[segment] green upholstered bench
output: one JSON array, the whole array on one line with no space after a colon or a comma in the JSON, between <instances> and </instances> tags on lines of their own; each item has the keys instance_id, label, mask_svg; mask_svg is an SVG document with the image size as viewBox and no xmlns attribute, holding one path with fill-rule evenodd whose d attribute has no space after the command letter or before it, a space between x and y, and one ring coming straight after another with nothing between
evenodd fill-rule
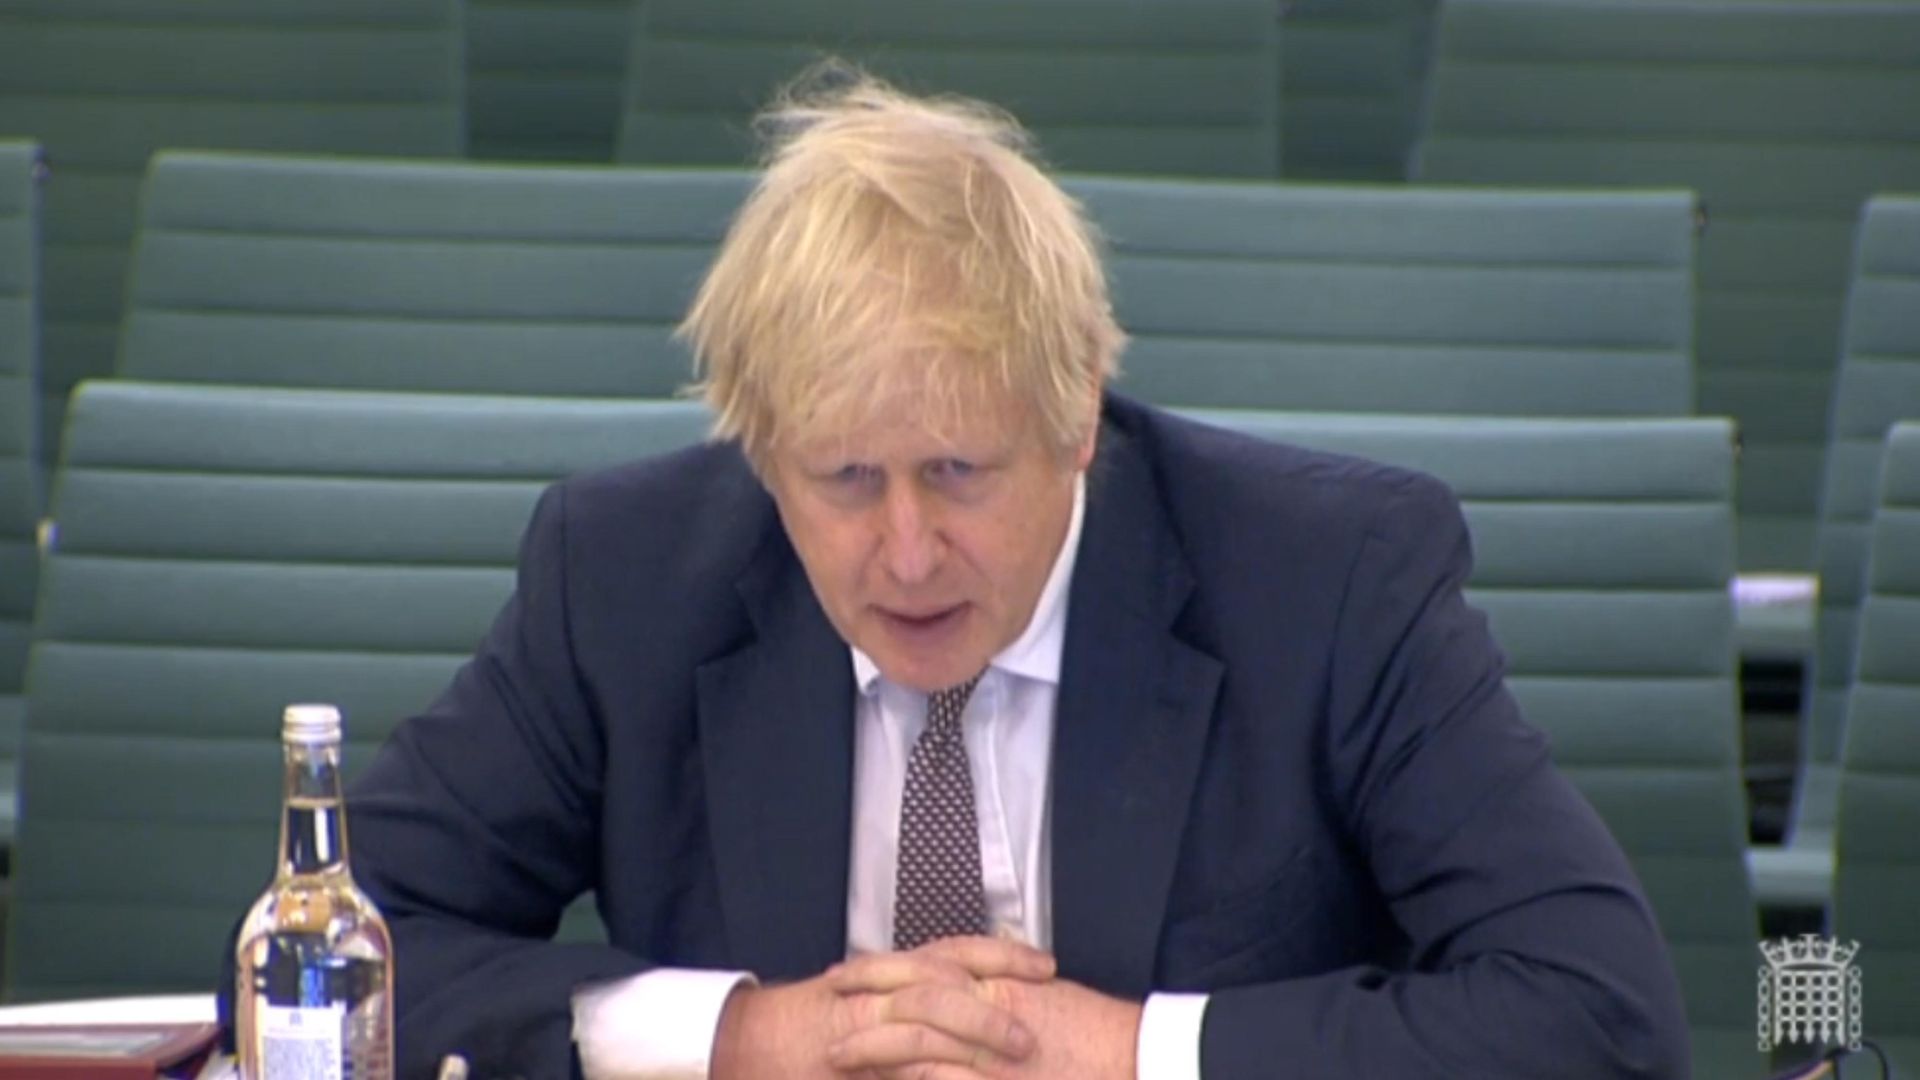
<instances>
[{"instance_id":1,"label":"green upholstered bench","mask_svg":"<svg viewBox=\"0 0 1920 1080\"><path fill-rule=\"evenodd\" d=\"M1630 857L1649 894L1678 967L1692 1025L1695 1074L1704 1077L1758 1075L1766 1065L1754 1048L1752 998L1757 918L1744 860L1745 810L1740 780L1732 609L1727 585L1732 573L1732 428L1718 419L1525 420L1508 418L1291 416L1248 412L1195 412L1200 418L1273 438L1419 468L1448 482L1462 500L1477 555L1468 598L1485 612L1510 661L1509 683L1530 721L1549 734L1557 762L1599 810Z\"/></svg>"},{"instance_id":2,"label":"green upholstered bench","mask_svg":"<svg viewBox=\"0 0 1920 1080\"><path fill-rule=\"evenodd\" d=\"M752 178L735 170L546 168L170 153L156 157L144 198L118 370L139 379L495 393L667 396L691 379L690 357L669 335ZM1690 410L1692 205L1684 194L1424 191L1078 178L1067 182L1110 236L1118 315L1134 336L1121 386L1137 396L1173 404L1523 414L1681 414Z\"/></svg>"},{"instance_id":3,"label":"green upholstered bench","mask_svg":"<svg viewBox=\"0 0 1920 1080\"><path fill-rule=\"evenodd\" d=\"M1841 737L1840 714L1855 655L1859 601L1865 590L1868 534L1877 497L1885 435L1899 420L1920 418L1920 197L1883 196L1869 202L1862 216L1851 283L1841 364L1833 400L1820 533L1820 622L1811 757L1825 763L1837 760Z\"/></svg>"},{"instance_id":4,"label":"green upholstered bench","mask_svg":"<svg viewBox=\"0 0 1920 1080\"><path fill-rule=\"evenodd\" d=\"M1184 406L1548 416L1689 414L1693 404L1692 334L1693 204L1686 192L1566 193L1088 179L1068 183L1108 236L1117 315L1134 340L1122 360L1122 388L1149 401Z\"/></svg>"},{"instance_id":5,"label":"green upholstered bench","mask_svg":"<svg viewBox=\"0 0 1920 1080\"><path fill-rule=\"evenodd\" d=\"M468 0L466 90L469 156L475 158L591 162L611 161L620 108L620 93L634 0Z\"/></svg>"},{"instance_id":6,"label":"green upholstered bench","mask_svg":"<svg viewBox=\"0 0 1920 1080\"><path fill-rule=\"evenodd\" d=\"M0 141L0 848L11 842L15 824L15 764L23 719L21 692L38 570L36 531L42 503L43 459L38 448L39 182L41 159L37 145L23 141Z\"/></svg>"},{"instance_id":7,"label":"green upholstered bench","mask_svg":"<svg viewBox=\"0 0 1920 1080\"><path fill-rule=\"evenodd\" d=\"M1284 114L1283 158L1288 176L1306 179L1399 181L1407 178L1429 77L1438 0L1288 0L1284 3L1282 83Z\"/></svg>"},{"instance_id":8,"label":"green upholstered bench","mask_svg":"<svg viewBox=\"0 0 1920 1080\"><path fill-rule=\"evenodd\" d=\"M11 0L0 8L0 133L28 134L42 142L52 166L46 189L43 422L53 446L68 392L82 378L106 374L112 367L140 180L151 154L163 146L457 157L462 147L460 3L453 0Z\"/></svg>"},{"instance_id":9,"label":"green upholstered bench","mask_svg":"<svg viewBox=\"0 0 1920 1080\"><path fill-rule=\"evenodd\" d=\"M685 402L625 402L212 387L94 382L78 395L55 508L60 525L35 634L10 968L16 997L204 987L221 935L270 868L277 787L275 716L286 700L323 697L346 707L354 761L398 719L427 701L464 657L509 589L516 536L537 492L549 477L694 441L706 426L702 408ZM1691 988L1749 975L1753 925L1744 875L1731 709L1729 439L1725 423L1705 420L1528 421L1210 413L1209 418L1275 437L1378 456L1435 471L1462 492L1482 561L1471 588L1514 657L1513 686L1567 768L1621 836L1651 892ZM1750 1039L1745 1008L1694 991L1703 1061L1723 1025Z\"/></svg>"},{"instance_id":10,"label":"green upholstered bench","mask_svg":"<svg viewBox=\"0 0 1920 1080\"><path fill-rule=\"evenodd\" d=\"M336 701L346 713L350 769L404 716L428 703L476 645L511 587L518 538L540 489L561 474L688 444L704 436L706 413L693 403L551 400L155 385L93 380L77 393L53 507L60 529L47 561L28 674L28 719L7 956L9 996L28 999L207 988L214 983L219 943L272 870L277 824L279 710L292 700Z\"/></svg>"},{"instance_id":11,"label":"green upholstered bench","mask_svg":"<svg viewBox=\"0 0 1920 1080\"><path fill-rule=\"evenodd\" d=\"M255 155L168 153L157 156L146 186L118 371L137 379L421 391L596 396L669 396L692 378L690 355L670 337L751 179L744 172L382 162Z\"/></svg>"},{"instance_id":12,"label":"green upholstered bench","mask_svg":"<svg viewBox=\"0 0 1920 1080\"><path fill-rule=\"evenodd\" d=\"M1834 921L1837 937L1861 944L1858 965L1864 974L1864 1034L1887 1049L1900 1076L1920 1074L1920 918L1916 918L1916 896L1920 896L1920 423L1906 422L1891 429L1871 534L1868 578L1862 602L1856 675L1847 702L1845 739L1839 785Z\"/></svg>"},{"instance_id":13,"label":"green upholstered bench","mask_svg":"<svg viewBox=\"0 0 1920 1080\"><path fill-rule=\"evenodd\" d=\"M965 94L1009 109L1034 133L1047 160L1068 171L1273 177L1280 167L1279 19L1269 0L1125 0L969 0L962 19L942 0L814 0L806 4L735 0L647 0L636 21L628 65L617 154L629 162L740 165L757 156L749 119L779 88L825 54L852 61L913 91Z\"/></svg>"},{"instance_id":14,"label":"green upholstered bench","mask_svg":"<svg viewBox=\"0 0 1920 1080\"><path fill-rule=\"evenodd\" d=\"M1442 10L1432 98L1418 175L1426 181L1574 186L1687 186L1700 193L1709 221L1701 242L1697 321L1700 411L1737 418L1743 444L1738 495L1741 570L1809 572L1814 562L1814 523L1853 231L1863 201L1875 191L1920 189L1920 4L1803 0L1450 0Z\"/></svg>"}]
</instances>

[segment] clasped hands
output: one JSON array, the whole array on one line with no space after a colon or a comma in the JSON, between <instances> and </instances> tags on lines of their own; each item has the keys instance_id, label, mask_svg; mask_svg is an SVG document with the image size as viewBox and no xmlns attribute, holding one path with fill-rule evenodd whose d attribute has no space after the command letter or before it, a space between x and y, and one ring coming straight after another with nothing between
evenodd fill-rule
<instances>
[{"instance_id":1,"label":"clasped hands","mask_svg":"<svg viewBox=\"0 0 1920 1080\"><path fill-rule=\"evenodd\" d=\"M815 978L787 985L741 988L728 1000L716 1038L711 1073L714 1080L848 1080L997 1080L1001 1078L1046 1077L1055 1080L1135 1080L1135 1045L1142 1006L1109 997L1058 977L1052 956L1024 945L987 936L943 939L909 952L867 954L838 964Z\"/></svg>"}]
</instances>

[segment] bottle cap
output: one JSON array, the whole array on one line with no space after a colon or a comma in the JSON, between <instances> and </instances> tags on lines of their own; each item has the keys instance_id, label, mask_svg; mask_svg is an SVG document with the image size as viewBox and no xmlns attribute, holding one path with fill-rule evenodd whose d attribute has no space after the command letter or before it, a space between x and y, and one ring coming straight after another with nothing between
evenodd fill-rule
<instances>
[{"instance_id":1,"label":"bottle cap","mask_svg":"<svg viewBox=\"0 0 1920 1080\"><path fill-rule=\"evenodd\" d=\"M322 704L295 704L287 707L283 714L283 740L309 744L339 742L341 737L341 714L335 706Z\"/></svg>"}]
</instances>

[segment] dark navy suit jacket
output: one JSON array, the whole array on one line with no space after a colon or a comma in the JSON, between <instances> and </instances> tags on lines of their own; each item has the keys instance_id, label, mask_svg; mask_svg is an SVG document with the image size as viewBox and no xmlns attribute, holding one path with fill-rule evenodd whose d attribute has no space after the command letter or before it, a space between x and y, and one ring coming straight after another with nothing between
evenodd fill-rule
<instances>
[{"instance_id":1,"label":"dark navy suit jacket","mask_svg":"<svg viewBox=\"0 0 1920 1080\"><path fill-rule=\"evenodd\" d=\"M1440 483L1413 472L1228 435L1110 396L1089 481L1084 534L1070 593L1051 787L1054 944L1063 976L1135 1000L1155 990L1212 990L1201 1046L1206 1078L1676 1076L1687 1070L1685 1022L1670 961L1632 872L1597 816L1550 764L1544 738L1520 719L1483 617L1462 601L1470 548L1456 502ZM847 649L825 617L763 491L733 446L712 445L563 482L544 495L525 540L516 592L474 658L428 712L403 724L350 791L353 863L396 932L402 1075L425 1075L443 1052L467 1053L480 1075L566 1076L573 1068L569 996L576 986L664 965L745 968L773 981L815 975L845 953L855 687ZM564 906L594 889L611 945L547 944Z\"/></svg>"}]
</instances>

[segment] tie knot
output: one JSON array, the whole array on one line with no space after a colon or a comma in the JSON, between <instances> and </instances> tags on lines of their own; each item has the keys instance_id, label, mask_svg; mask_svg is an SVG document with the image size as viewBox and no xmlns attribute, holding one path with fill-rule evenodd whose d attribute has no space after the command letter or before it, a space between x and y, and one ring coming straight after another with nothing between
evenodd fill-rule
<instances>
[{"instance_id":1,"label":"tie knot","mask_svg":"<svg viewBox=\"0 0 1920 1080\"><path fill-rule=\"evenodd\" d=\"M928 724L930 728L957 728L971 694L982 676L976 675L964 683L929 694L928 709Z\"/></svg>"}]
</instances>

